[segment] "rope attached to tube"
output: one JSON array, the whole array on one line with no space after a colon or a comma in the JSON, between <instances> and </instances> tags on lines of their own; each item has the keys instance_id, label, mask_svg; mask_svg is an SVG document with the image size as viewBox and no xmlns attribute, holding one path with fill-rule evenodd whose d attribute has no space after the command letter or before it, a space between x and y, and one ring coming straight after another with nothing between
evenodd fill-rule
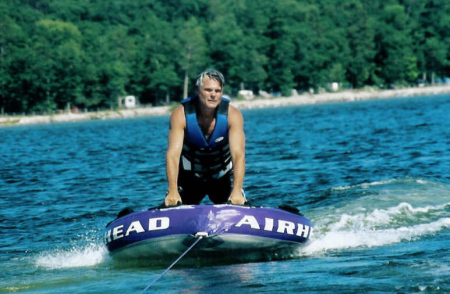
<instances>
[{"instance_id":1,"label":"rope attached to tube","mask_svg":"<svg viewBox=\"0 0 450 294\"><path fill-rule=\"evenodd\" d=\"M175 260L167 269L165 269L163 273L162 273L147 286L141 293L142 294L145 292L162 277L180 260L204 237L208 237L208 233L203 232L199 232L194 236L198 238L197 239L192 245Z\"/></svg>"}]
</instances>

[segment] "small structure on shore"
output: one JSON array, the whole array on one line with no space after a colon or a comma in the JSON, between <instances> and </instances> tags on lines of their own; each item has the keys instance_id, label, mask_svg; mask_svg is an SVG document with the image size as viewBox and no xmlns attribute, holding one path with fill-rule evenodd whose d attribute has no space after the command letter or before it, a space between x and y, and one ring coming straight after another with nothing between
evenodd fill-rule
<instances>
[{"instance_id":1,"label":"small structure on shore","mask_svg":"<svg viewBox=\"0 0 450 294\"><path fill-rule=\"evenodd\" d=\"M254 99L254 95L253 91L249 90L240 90L238 93L238 97L246 99Z\"/></svg>"},{"instance_id":2,"label":"small structure on shore","mask_svg":"<svg viewBox=\"0 0 450 294\"><path fill-rule=\"evenodd\" d=\"M338 91L340 87L339 83L335 82L332 82L327 84L327 89L332 92L334 92Z\"/></svg>"},{"instance_id":3,"label":"small structure on shore","mask_svg":"<svg viewBox=\"0 0 450 294\"><path fill-rule=\"evenodd\" d=\"M130 95L128 96L119 98L119 107L132 108L136 107L137 102L135 96Z\"/></svg>"}]
</instances>

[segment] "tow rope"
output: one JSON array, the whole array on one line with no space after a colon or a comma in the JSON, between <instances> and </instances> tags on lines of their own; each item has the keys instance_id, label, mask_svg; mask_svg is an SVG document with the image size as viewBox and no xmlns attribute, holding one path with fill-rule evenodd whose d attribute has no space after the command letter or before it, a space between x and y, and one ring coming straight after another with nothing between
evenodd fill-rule
<instances>
[{"instance_id":1,"label":"tow rope","mask_svg":"<svg viewBox=\"0 0 450 294\"><path fill-rule=\"evenodd\" d=\"M142 294L144 293L154 284L161 278L178 262L204 237L208 237L208 233L204 232L199 232L195 234L195 237L197 237L197 240L184 252L166 269L145 288L141 293Z\"/></svg>"}]
</instances>

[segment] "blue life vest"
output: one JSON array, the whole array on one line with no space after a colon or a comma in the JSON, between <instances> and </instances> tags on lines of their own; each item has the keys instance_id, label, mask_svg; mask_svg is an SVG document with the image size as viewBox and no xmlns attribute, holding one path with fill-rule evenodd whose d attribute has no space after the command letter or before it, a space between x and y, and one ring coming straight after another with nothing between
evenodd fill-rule
<instances>
[{"instance_id":1,"label":"blue life vest","mask_svg":"<svg viewBox=\"0 0 450 294\"><path fill-rule=\"evenodd\" d=\"M214 130L208 139L206 139L198 123L197 117L199 98L197 96L181 101L184 107L186 122L186 127L184 140L180 162L180 169L191 172L197 177L205 179L213 178L218 179L228 173L232 168L231 154L229 147L228 124L228 112L230 100L223 98L216 111L216 122Z\"/></svg>"}]
</instances>

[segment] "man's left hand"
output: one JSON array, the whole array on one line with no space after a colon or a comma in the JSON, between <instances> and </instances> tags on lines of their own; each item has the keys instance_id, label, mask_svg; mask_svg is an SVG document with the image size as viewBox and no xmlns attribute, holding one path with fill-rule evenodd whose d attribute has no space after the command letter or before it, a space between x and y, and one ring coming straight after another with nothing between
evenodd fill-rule
<instances>
[{"instance_id":1,"label":"man's left hand","mask_svg":"<svg viewBox=\"0 0 450 294\"><path fill-rule=\"evenodd\" d=\"M242 193L241 191L235 191L233 190L229 198L227 199L233 204L242 205L246 203L246 199Z\"/></svg>"}]
</instances>

